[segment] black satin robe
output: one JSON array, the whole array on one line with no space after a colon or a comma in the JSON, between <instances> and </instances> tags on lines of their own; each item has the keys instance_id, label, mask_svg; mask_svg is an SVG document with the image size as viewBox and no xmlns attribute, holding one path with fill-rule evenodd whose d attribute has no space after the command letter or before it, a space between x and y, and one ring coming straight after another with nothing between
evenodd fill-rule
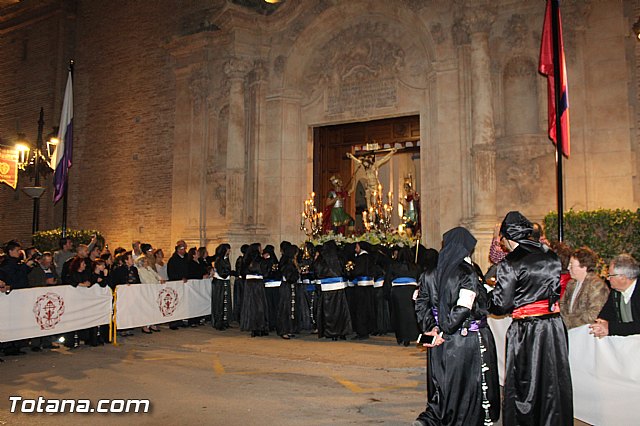
<instances>
[{"instance_id":1,"label":"black satin robe","mask_svg":"<svg viewBox=\"0 0 640 426\"><path fill-rule=\"evenodd\" d=\"M231 265L228 258L222 258L215 261L214 266L216 274L223 279L214 277L212 281L211 312L212 326L219 330L223 330L229 327L230 317L232 313L232 299L230 282L231 272Z\"/></svg>"},{"instance_id":2,"label":"black satin robe","mask_svg":"<svg viewBox=\"0 0 640 426\"><path fill-rule=\"evenodd\" d=\"M317 317L318 337L336 338L345 336L352 333L352 324L346 296L344 288L339 290L325 291L319 291ZM334 269L320 257L317 263L314 265L315 275L317 279L340 277L344 277L344 271Z\"/></svg>"},{"instance_id":3,"label":"black satin robe","mask_svg":"<svg viewBox=\"0 0 640 426\"><path fill-rule=\"evenodd\" d=\"M515 320L508 329L506 337L506 363L503 408L503 422L504 426L517 425L573 425L573 411L572 388L568 356L568 347L566 329L560 314L551 314ZM490 293L490 312L499 315L512 313L514 309L540 300L549 300L549 306L559 300L561 264L556 254L538 243L521 244L498 265L496 289Z\"/></svg>"},{"instance_id":4,"label":"black satin robe","mask_svg":"<svg viewBox=\"0 0 640 426\"><path fill-rule=\"evenodd\" d=\"M462 262L450 278L438 288L435 271L424 273L420 279L420 289L416 305L416 315L421 331L430 331L436 324L443 333L444 343L428 350L428 396L427 409L417 418L429 425L483 425L486 419L497 420L500 413L500 395L495 344L492 333L488 326L483 327L478 331L469 331L470 321L486 318L488 301L486 291L472 265ZM473 291L476 297L471 310L456 303L461 289ZM443 292L449 292L443 299L448 301L447 306L443 306L440 301L443 297ZM434 316L433 307L442 312L438 312L438 322ZM483 407L483 403L490 403L486 411ZM486 392L483 396L483 382L486 387ZM487 368L483 372L483 365Z\"/></svg>"},{"instance_id":5,"label":"black satin robe","mask_svg":"<svg viewBox=\"0 0 640 426\"><path fill-rule=\"evenodd\" d=\"M418 330L413 296L418 287L414 285L409 285L393 286L392 281L397 278L412 278L417 282L419 275L419 269L417 265L413 263L402 263L395 261L390 264L385 276L384 291L386 296L389 300L391 317L391 324L395 332L397 342L400 344L417 340Z\"/></svg>"},{"instance_id":6,"label":"black satin robe","mask_svg":"<svg viewBox=\"0 0 640 426\"><path fill-rule=\"evenodd\" d=\"M351 277L355 284L353 288L353 302L350 304L351 314L354 330L358 336L363 337L367 336L376 330L375 306L374 287L358 285L357 280L358 277L369 277L373 282L375 273L374 259L368 252L362 252L354 257L354 268L351 273Z\"/></svg>"},{"instance_id":7,"label":"black satin robe","mask_svg":"<svg viewBox=\"0 0 640 426\"><path fill-rule=\"evenodd\" d=\"M282 282L279 288L279 296L277 308L276 328L278 335L296 334L300 331L299 326L300 309L297 302L297 282L299 278L299 273L294 264L291 262L281 266L280 272L282 275Z\"/></svg>"},{"instance_id":8,"label":"black satin robe","mask_svg":"<svg viewBox=\"0 0 640 426\"><path fill-rule=\"evenodd\" d=\"M265 292L264 279L248 278L249 275L262 276L268 272L269 266L260 256L252 261L243 272L245 277L240 326L242 331L263 332L268 332L269 328L269 317L268 306Z\"/></svg>"}]
</instances>

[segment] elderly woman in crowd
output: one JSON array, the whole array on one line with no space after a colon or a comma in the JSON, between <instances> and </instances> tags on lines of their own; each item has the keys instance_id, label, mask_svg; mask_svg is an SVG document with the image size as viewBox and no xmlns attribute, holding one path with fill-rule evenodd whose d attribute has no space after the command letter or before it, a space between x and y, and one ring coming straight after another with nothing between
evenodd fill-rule
<instances>
[{"instance_id":1,"label":"elderly woman in crowd","mask_svg":"<svg viewBox=\"0 0 640 426\"><path fill-rule=\"evenodd\" d=\"M569 260L569 270L572 279L566 287L566 291L560 301L560 309L562 317L568 329L577 327L594 322L605 303L609 293L609 289L599 276L594 272L598 258L595 252L585 246L574 251Z\"/></svg>"},{"instance_id":2,"label":"elderly woman in crowd","mask_svg":"<svg viewBox=\"0 0 640 426\"><path fill-rule=\"evenodd\" d=\"M145 255L143 250L143 255L139 257L135 260L135 266L137 270L140 279L140 283L145 284L157 284L166 282L158 275L158 273L151 268L148 257ZM141 331L146 334L150 334L154 331L158 332L161 330L155 325L148 326L142 327Z\"/></svg>"},{"instance_id":3,"label":"elderly woman in crowd","mask_svg":"<svg viewBox=\"0 0 640 426\"><path fill-rule=\"evenodd\" d=\"M571 378L568 357L568 346L566 329L559 312L561 262L557 255L541 242L532 240L533 224L519 212L514 211L507 214L500 228L503 244L510 252L498 266L496 287L490 294L489 312L499 315L512 313L513 321L507 332L506 363L502 422L505 426L516 425L573 425L573 407Z\"/></svg>"},{"instance_id":4,"label":"elderly woman in crowd","mask_svg":"<svg viewBox=\"0 0 640 426\"><path fill-rule=\"evenodd\" d=\"M162 249L157 249L153 251L154 261L153 268L158 274L165 282L169 280L167 272L167 264L164 260L164 254Z\"/></svg>"}]
</instances>

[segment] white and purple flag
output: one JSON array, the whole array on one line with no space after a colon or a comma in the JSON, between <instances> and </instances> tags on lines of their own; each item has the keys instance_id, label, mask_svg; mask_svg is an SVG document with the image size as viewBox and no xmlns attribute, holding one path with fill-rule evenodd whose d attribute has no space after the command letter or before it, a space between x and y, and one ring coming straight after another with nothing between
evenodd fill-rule
<instances>
[{"instance_id":1,"label":"white and purple flag","mask_svg":"<svg viewBox=\"0 0 640 426\"><path fill-rule=\"evenodd\" d=\"M58 135L59 143L52 156L51 163L54 173L54 203L56 203L63 197L66 190L66 183L69 169L72 164L73 121L73 100L72 73L70 71L68 76L61 115L59 131Z\"/></svg>"}]
</instances>

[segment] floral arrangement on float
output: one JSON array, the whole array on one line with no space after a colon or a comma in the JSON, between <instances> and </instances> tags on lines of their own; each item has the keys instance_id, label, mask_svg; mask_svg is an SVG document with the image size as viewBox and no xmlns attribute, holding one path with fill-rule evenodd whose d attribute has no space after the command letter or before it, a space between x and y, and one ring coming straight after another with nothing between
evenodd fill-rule
<instances>
[{"instance_id":1,"label":"floral arrangement on float","mask_svg":"<svg viewBox=\"0 0 640 426\"><path fill-rule=\"evenodd\" d=\"M396 229L392 231L388 232L371 231L356 235L356 234L348 236L341 234L337 234L330 232L308 240L315 246L322 245L329 241L334 241L339 245L364 241L374 245L405 247L411 247L415 245L417 239L408 236L408 235L398 233Z\"/></svg>"}]
</instances>

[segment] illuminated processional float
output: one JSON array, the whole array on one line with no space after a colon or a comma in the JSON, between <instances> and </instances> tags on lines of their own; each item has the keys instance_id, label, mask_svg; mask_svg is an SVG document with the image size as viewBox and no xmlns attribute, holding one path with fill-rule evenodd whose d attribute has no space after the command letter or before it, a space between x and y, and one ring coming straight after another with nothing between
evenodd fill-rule
<instances>
[{"instance_id":1,"label":"illuminated processional float","mask_svg":"<svg viewBox=\"0 0 640 426\"><path fill-rule=\"evenodd\" d=\"M414 246L420 238L420 225L419 194L415 191L411 174L404 177L404 194L397 206L397 212L401 224L393 227L394 201L393 191L385 191L378 177L378 172L381 165L387 162L397 150L395 148L377 162L374 154L366 154L362 160L347 152L347 157L352 159L358 165L354 177L362 170L362 180L366 185L365 189L367 206L362 212L362 228L357 230L353 228L354 220L346 211L346 199L353 191L354 185L347 184L346 189L340 176L334 175L329 178L332 188L328 193L323 208L319 208L316 202L316 192L311 192L309 198L305 199L301 219L300 229L305 233L308 241L317 246L332 239L339 244L361 241L366 241L374 245L379 244L390 246ZM350 182L354 182L353 176Z\"/></svg>"}]
</instances>

